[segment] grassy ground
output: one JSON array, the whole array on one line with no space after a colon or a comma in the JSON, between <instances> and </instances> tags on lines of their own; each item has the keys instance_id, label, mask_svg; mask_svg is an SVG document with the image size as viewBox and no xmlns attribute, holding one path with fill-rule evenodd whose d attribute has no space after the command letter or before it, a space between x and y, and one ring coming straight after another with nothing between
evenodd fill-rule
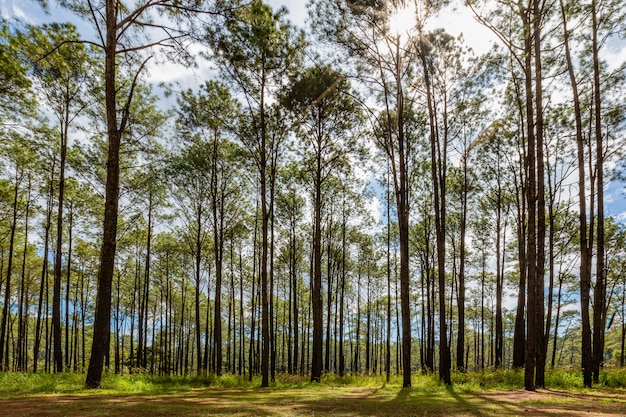
<instances>
[{"instance_id":1,"label":"grassy ground","mask_svg":"<svg viewBox=\"0 0 626 417\"><path fill-rule=\"evenodd\" d=\"M128 377L106 376L101 390L87 390L83 388L83 375L67 374L54 375L0 374L0 415L13 416L269 416L551 416L626 416L626 393L625 389L604 386L593 390L585 390L577 386L568 388L560 387L528 392L512 386L521 376L511 372L481 374L456 375L456 383L451 387L442 386L433 376L415 376L411 389L402 389L398 378L385 385L384 379L367 377L349 378L328 377L322 384L311 384L303 380L282 378L267 389L258 388L258 381L249 382L230 376L209 380L173 378L165 379L139 375ZM556 380L553 374L548 379L554 386ZM559 380L567 382L568 378L561 375Z\"/></svg>"}]
</instances>

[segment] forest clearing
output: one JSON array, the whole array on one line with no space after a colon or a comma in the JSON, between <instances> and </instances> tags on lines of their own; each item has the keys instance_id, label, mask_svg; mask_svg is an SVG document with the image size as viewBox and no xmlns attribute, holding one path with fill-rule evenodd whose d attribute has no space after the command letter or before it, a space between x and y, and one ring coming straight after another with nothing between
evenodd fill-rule
<instances>
[{"instance_id":1,"label":"forest clearing","mask_svg":"<svg viewBox=\"0 0 626 417\"><path fill-rule=\"evenodd\" d=\"M565 391L540 390L532 392L522 390L506 391L468 392L456 393L454 389L433 393L397 387L395 391L364 388L277 390L268 391L260 388L240 389L198 389L185 394L143 395L120 396L116 394L56 395L6 399L0 400L0 406L7 416L111 416L115 415L155 417L160 416L308 416L318 415L327 416L504 416L554 417L591 416L623 416L626 412L626 393L588 394L572 393Z\"/></svg>"},{"instance_id":2,"label":"forest clearing","mask_svg":"<svg viewBox=\"0 0 626 417\"><path fill-rule=\"evenodd\" d=\"M332 377L319 384L284 376L283 381L274 383L268 388L259 388L259 381L247 383L233 376L207 381L192 378L182 379L155 378L145 375L120 376L104 375L102 390L85 390L81 375L65 374L53 380L44 376L28 376L21 380L22 388L16 392L10 388L12 376L20 380L20 375L3 374L0 378L0 409L4 415L20 417L37 416L135 416L139 417L172 416L348 416L525 416L533 417L614 416L626 416L626 391L622 388L604 387L590 390L565 379L580 377L561 371L548 373L548 383L570 386L528 391L513 387L521 382L523 375L514 372L475 374L464 376L453 374L455 381L465 377L463 382L447 387L431 375L413 376L413 388L403 388L399 376L387 384L383 377L362 377L344 378Z\"/></svg>"},{"instance_id":3,"label":"forest clearing","mask_svg":"<svg viewBox=\"0 0 626 417\"><path fill-rule=\"evenodd\" d=\"M625 415L626 345L626 4L621 0L53 0L0 0L0 369L6 388L0 413L31 415L250 415Z\"/></svg>"}]
</instances>

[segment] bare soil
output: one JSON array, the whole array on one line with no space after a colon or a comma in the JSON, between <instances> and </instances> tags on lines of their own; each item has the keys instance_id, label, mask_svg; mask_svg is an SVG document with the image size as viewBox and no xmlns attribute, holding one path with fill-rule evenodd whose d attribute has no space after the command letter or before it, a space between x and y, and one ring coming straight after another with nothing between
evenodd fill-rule
<instances>
[{"instance_id":1,"label":"bare soil","mask_svg":"<svg viewBox=\"0 0 626 417\"><path fill-rule=\"evenodd\" d=\"M453 389L435 392L426 392L414 389L341 388L328 387L320 390L298 389L227 389L210 387L172 395L126 395L120 396L91 392L81 395L47 395L0 399L0 416L30 417L39 416L135 416L139 417L172 416L439 416L525 416L533 417L608 416L626 416L626 392L598 392L582 393L552 390L541 390L530 392L522 390L502 391L457 392Z\"/></svg>"}]
</instances>

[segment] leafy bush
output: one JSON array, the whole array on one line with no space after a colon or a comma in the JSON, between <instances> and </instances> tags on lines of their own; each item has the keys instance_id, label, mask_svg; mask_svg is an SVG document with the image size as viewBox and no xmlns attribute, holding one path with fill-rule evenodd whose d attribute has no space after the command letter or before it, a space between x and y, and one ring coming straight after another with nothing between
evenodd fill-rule
<instances>
[{"instance_id":1,"label":"leafy bush","mask_svg":"<svg viewBox=\"0 0 626 417\"><path fill-rule=\"evenodd\" d=\"M554 369L546 370L546 386L549 388L557 388L564 389L581 388L583 387L582 372L571 369L564 368L562 369Z\"/></svg>"},{"instance_id":2,"label":"leafy bush","mask_svg":"<svg viewBox=\"0 0 626 417\"><path fill-rule=\"evenodd\" d=\"M85 375L76 373L45 374L7 372L0 374L0 396L18 396L32 394L76 394L96 392L106 394L144 394L157 395L201 389L247 389L259 387L262 379L258 376L254 376L251 382L247 376L228 374L218 377L212 374L200 377L164 376L156 376L138 372L123 376L107 373L103 374L102 389L97 391L85 389ZM323 376L321 384L311 383L308 376L279 374L276 381L270 384L272 389L290 389L323 390L329 387L374 387L387 390L399 390L402 386L402 375L392 375L388 383L384 375L340 375L330 373ZM524 371L504 370L495 371L452 373L453 390L471 392L494 389L503 390L519 389L523 387ZM546 387L558 389L582 389L582 376L580 370L564 368L546 371ZM418 372L412 375L412 389L421 392L441 392L448 388L440 381L437 373L422 373ZM610 368L601 373L599 386L614 389L626 388L626 369Z\"/></svg>"},{"instance_id":3,"label":"leafy bush","mask_svg":"<svg viewBox=\"0 0 626 417\"><path fill-rule=\"evenodd\" d=\"M35 374L31 373L3 372L0 375L0 395L13 395L39 393L67 393L76 392L84 389L85 383L85 376L81 374L70 373L48 374L41 373Z\"/></svg>"},{"instance_id":4,"label":"leafy bush","mask_svg":"<svg viewBox=\"0 0 626 417\"><path fill-rule=\"evenodd\" d=\"M503 370L499 369L494 371L474 372L456 372L452 374L452 379L453 385L457 385L466 391L473 391L487 389L516 389L523 386L523 373L513 370Z\"/></svg>"},{"instance_id":5,"label":"leafy bush","mask_svg":"<svg viewBox=\"0 0 626 417\"><path fill-rule=\"evenodd\" d=\"M606 369L600 373L599 383L602 385L609 388L626 388L626 368L609 368L611 369Z\"/></svg>"}]
</instances>

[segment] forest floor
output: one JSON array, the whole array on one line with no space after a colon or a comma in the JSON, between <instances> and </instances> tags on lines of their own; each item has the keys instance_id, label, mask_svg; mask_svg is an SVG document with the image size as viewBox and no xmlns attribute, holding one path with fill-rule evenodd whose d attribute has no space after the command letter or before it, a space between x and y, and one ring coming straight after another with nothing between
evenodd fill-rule
<instances>
[{"instance_id":1,"label":"forest floor","mask_svg":"<svg viewBox=\"0 0 626 417\"><path fill-rule=\"evenodd\" d=\"M52 394L19 394L0 397L0 416L23 416L227 416L447 416L538 416L554 417L577 416L626 416L626 390L562 390L544 389L531 392L520 390L482 390L470 391L457 387L426 390L420 388L376 387L324 386L317 387L287 388L237 388L207 387L167 393L151 394L117 394L108 390L97 391L83 390L76 393Z\"/></svg>"}]
</instances>

